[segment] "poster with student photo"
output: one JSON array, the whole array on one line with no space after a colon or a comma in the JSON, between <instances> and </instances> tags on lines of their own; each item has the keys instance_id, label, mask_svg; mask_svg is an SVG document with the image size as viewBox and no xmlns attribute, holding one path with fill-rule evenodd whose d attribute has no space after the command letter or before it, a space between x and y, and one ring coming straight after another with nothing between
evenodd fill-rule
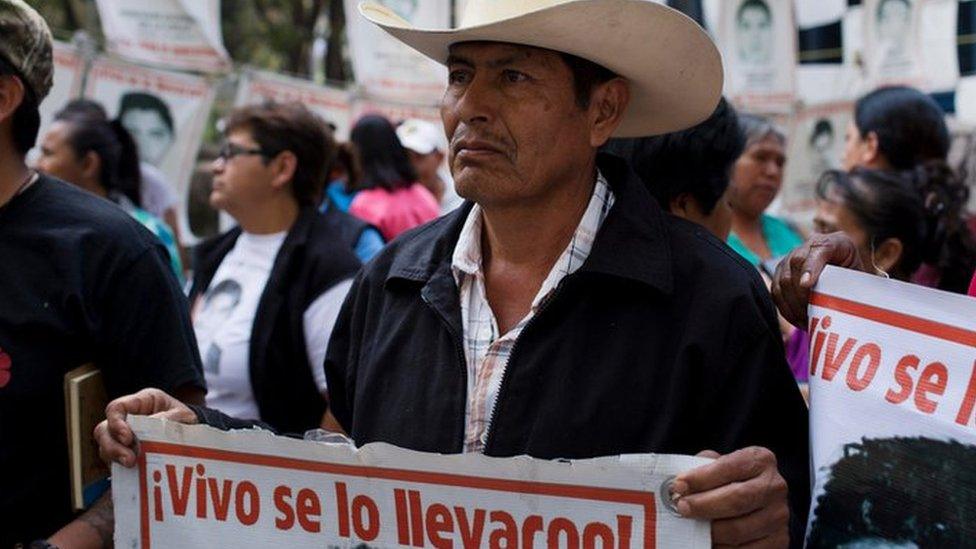
<instances>
[{"instance_id":1,"label":"poster with student photo","mask_svg":"<svg viewBox=\"0 0 976 549\"><path fill-rule=\"evenodd\" d=\"M144 67L102 56L93 63L87 78L84 95L103 104L111 117L118 117L122 124L133 136L139 148L140 160L161 170L179 198L181 233L189 245L198 238L193 232L186 212L189 181L195 166L198 151L214 98L214 88L206 78Z\"/></svg>"},{"instance_id":2,"label":"poster with student photo","mask_svg":"<svg viewBox=\"0 0 976 549\"><path fill-rule=\"evenodd\" d=\"M921 0L865 0L863 5L864 45L864 62L869 83L873 86L899 84L922 86L924 77L920 24L920 12Z\"/></svg>"},{"instance_id":3,"label":"poster with student photo","mask_svg":"<svg viewBox=\"0 0 976 549\"><path fill-rule=\"evenodd\" d=\"M54 40L53 47L54 72L52 89L39 107L41 122L38 143L43 136L53 120L54 115L71 100L80 96L84 66L84 60L77 49L70 44ZM33 160L38 153L36 146L29 154L29 159Z\"/></svg>"},{"instance_id":4,"label":"poster with student photo","mask_svg":"<svg viewBox=\"0 0 976 549\"><path fill-rule=\"evenodd\" d=\"M721 4L718 37L725 67L726 83L725 93L741 108L768 113L789 111L795 96L796 36L792 0L730 0Z\"/></svg>"},{"instance_id":5,"label":"poster with student photo","mask_svg":"<svg viewBox=\"0 0 976 549\"><path fill-rule=\"evenodd\" d=\"M161 67L206 72L222 72L231 69L231 60L223 44L219 0L97 0L96 4L109 52L128 59Z\"/></svg>"},{"instance_id":6,"label":"poster with student photo","mask_svg":"<svg viewBox=\"0 0 976 549\"><path fill-rule=\"evenodd\" d=\"M310 81L263 71L248 70L242 74L235 102L236 107L271 101L280 103L291 102L299 102L323 118L325 122L334 128L334 134L337 140L347 140L350 128L351 101L349 92L344 89L318 85Z\"/></svg>"},{"instance_id":7,"label":"poster with student photo","mask_svg":"<svg viewBox=\"0 0 976 549\"><path fill-rule=\"evenodd\" d=\"M816 185L824 171L841 168L846 129L851 120L853 106L851 102L843 101L808 107L799 109L791 122L784 182L778 198L778 213L787 217L805 229L811 228L815 209L815 195Z\"/></svg>"}]
</instances>

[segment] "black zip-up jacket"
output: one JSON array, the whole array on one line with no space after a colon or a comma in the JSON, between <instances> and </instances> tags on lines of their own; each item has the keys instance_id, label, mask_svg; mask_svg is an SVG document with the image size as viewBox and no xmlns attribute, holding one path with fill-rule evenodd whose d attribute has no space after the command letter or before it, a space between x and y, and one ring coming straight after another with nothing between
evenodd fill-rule
<instances>
[{"instance_id":1,"label":"black zip-up jacket","mask_svg":"<svg viewBox=\"0 0 976 549\"><path fill-rule=\"evenodd\" d=\"M754 444L772 449L790 489L793 543L801 544L809 503L807 410L786 362L775 310L757 271L704 228L664 213L633 173L615 157L600 156L599 166L617 197L582 267L563 281L522 332L511 353L491 419L484 453L495 456L530 455L539 458L579 458L642 452L693 454L708 448L724 454ZM420 451L451 453L462 452L467 384L458 289L451 268L452 254L471 204L394 240L356 279L334 330L325 364L332 412L357 444L381 441ZM199 412L201 420L223 427L226 419Z\"/></svg>"},{"instance_id":2,"label":"black zip-up jacket","mask_svg":"<svg viewBox=\"0 0 976 549\"><path fill-rule=\"evenodd\" d=\"M310 368L303 326L303 314L315 299L338 283L354 276L362 265L351 249L368 224L332 208L323 215L313 207L303 209L289 231L274 261L272 269L259 301L252 326L249 350L249 373L253 392L262 420L282 432L300 433L319 426L326 407L326 401L319 392ZM189 297L191 304L206 291L218 268L241 234L241 228L236 228L201 244L195 249L194 276Z\"/></svg>"}]
</instances>

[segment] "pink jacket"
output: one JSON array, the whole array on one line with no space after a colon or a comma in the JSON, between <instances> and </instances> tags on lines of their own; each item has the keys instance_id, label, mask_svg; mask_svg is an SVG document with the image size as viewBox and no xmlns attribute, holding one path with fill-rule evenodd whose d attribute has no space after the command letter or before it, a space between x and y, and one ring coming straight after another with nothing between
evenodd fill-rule
<instances>
[{"instance_id":1,"label":"pink jacket","mask_svg":"<svg viewBox=\"0 0 976 549\"><path fill-rule=\"evenodd\" d=\"M392 192L379 188L358 192L350 205L349 213L377 227L385 240L390 241L404 231L437 218L440 214L440 207L433 195L419 183L415 183L408 187L398 189Z\"/></svg>"}]
</instances>

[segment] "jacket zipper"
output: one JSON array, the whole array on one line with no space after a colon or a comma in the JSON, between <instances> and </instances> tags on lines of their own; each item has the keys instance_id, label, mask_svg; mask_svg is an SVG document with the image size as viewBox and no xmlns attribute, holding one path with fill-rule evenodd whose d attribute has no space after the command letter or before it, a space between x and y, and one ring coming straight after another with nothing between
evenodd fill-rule
<instances>
[{"instance_id":1,"label":"jacket zipper","mask_svg":"<svg viewBox=\"0 0 976 549\"><path fill-rule=\"evenodd\" d=\"M462 376L463 386L467 388L467 367L463 349L462 338L452 326L447 318L435 307L431 303L427 297L421 292L422 301L432 310L436 313L441 322L451 335L457 356ZM463 453L465 432L464 420L466 412L462 411L460 422L460 432L461 450Z\"/></svg>"},{"instance_id":2,"label":"jacket zipper","mask_svg":"<svg viewBox=\"0 0 976 549\"><path fill-rule=\"evenodd\" d=\"M522 340L522 336L535 322L556 298L563 288L567 279L571 277L572 273L562 279L548 297L540 306L538 310L523 328L513 346L508 359L502 369L501 378L498 393L496 396L485 432L485 442L482 448L482 454L486 454L492 440L493 431L491 429L495 421L498 405L501 401L506 387L508 365L512 363L516 356L516 352L520 346Z\"/></svg>"}]
</instances>

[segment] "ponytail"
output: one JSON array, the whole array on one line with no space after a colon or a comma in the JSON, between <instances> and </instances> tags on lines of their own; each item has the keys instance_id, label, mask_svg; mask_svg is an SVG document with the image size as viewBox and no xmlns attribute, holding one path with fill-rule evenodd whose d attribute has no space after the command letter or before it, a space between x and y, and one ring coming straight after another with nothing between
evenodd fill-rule
<instances>
[{"instance_id":1,"label":"ponytail","mask_svg":"<svg viewBox=\"0 0 976 549\"><path fill-rule=\"evenodd\" d=\"M965 294L976 265L976 244L962 216L962 208L968 198L968 190L943 161L930 161L903 172L894 172L856 168L847 173L835 170L827 171L818 183L817 194L821 199L830 200L836 196L857 221L872 246L878 246L890 237L902 243L902 255L889 274L905 281L925 262L937 267L940 273L939 289Z\"/></svg>"},{"instance_id":2,"label":"ponytail","mask_svg":"<svg viewBox=\"0 0 976 549\"><path fill-rule=\"evenodd\" d=\"M938 288L959 293L965 293L976 266L976 242L965 220L964 209L969 197L969 189L944 161L932 160L918 165L903 174L911 180L918 195L925 213L926 237L923 247L922 261L937 268L940 274Z\"/></svg>"},{"instance_id":3,"label":"ponytail","mask_svg":"<svg viewBox=\"0 0 976 549\"><path fill-rule=\"evenodd\" d=\"M136 205L142 208L141 185L141 171L137 145L134 139L117 118L109 123L120 145L120 155L118 164L117 189Z\"/></svg>"}]
</instances>

